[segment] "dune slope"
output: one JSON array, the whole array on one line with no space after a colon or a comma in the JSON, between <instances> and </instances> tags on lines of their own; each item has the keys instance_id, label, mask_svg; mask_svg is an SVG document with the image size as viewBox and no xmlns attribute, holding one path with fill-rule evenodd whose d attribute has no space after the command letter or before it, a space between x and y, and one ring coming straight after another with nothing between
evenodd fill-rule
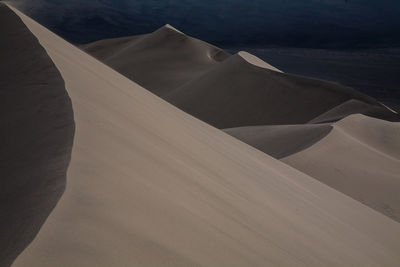
<instances>
[{"instance_id":1,"label":"dune slope","mask_svg":"<svg viewBox=\"0 0 400 267\"><path fill-rule=\"evenodd\" d=\"M8 266L25 247L31 242L60 197L64 189L67 167L71 151L74 127L71 103L64 86L64 82L59 72L45 51L34 36L21 21L19 17L4 4L0 2L0 112L1 129L0 170L0 266Z\"/></svg>"},{"instance_id":2,"label":"dune slope","mask_svg":"<svg viewBox=\"0 0 400 267\"><path fill-rule=\"evenodd\" d=\"M397 113L391 112L384 106L372 105L366 103L355 99L351 99L339 105L311 120L309 123L321 123L332 122L337 121L350 115L359 113L368 116L390 121L399 121L399 116Z\"/></svg>"},{"instance_id":3,"label":"dune slope","mask_svg":"<svg viewBox=\"0 0 400 267\"><path fill-rule=\"evenodd\" d=\"M359 114L349 116L336 123L294 125L262 126L239 127L223 130L227 133L252 146L276 158L281 159L286 163L313 177L382 213L395 220L400 221L399 211L400 167L400 124L372 118Z\"/></svg>"},{"instance_id":4,"label":"dune slope","mask_svg":"<svg viewBox=\"0 0 400 267\"><path fill-rule=\"evenodd\" d=\"M227 59L217 66L213 70L175 90L167 96L166 100L192 115L206 122L219 128L228 128L244 126L280 124L296 124L305 123L319 115L344 102L351 99L358 99L372 105L380 105L375 100L351 88L324 81L305 78L274 71L251 64L238 54Z\"/></svg>"},{"instance_id":5,"label":"dune slope","mask_svg":"<svg viewBox=\"0 0 400 267\"><path fill-rule=\"evenodd\" d=\"M327 135L332 130L332 126L325 124L317 125L308 124L304 125L280 125L258 126L253 126L243 127L224 129L224 132L248 144L273 157L279 159L299 152L311 146L319 141Z\"/></svg>"},{"instance_id":6,"label":"dune slope","mask_svg":"<svg viewBox=\"0 0 400 267\"><path fill-rule=\"evenodd\" d=\"M392 112L373 99L351 88L334 83L286 74L251 54L242 51L232 57L222 50L198 40L190 37L171 27L166 26L150 34L116 39L103 40L83 46L84 50L94 56L132 80L142 85L147 89L194 116L218 128L228 128L245 126L279 124L292 124L305 123L316 118L321 119L328 115L330 119L338 120L350 114L359 113L395 121L400 121L400 116ZM328 112L337 107L340 111L334 111L335 117ZM340 108L343 103L345 108ZM361 103L356 105L352 102Z\"/></svg>"},{"instance_id":7,"label":"dune slope","mask_svg":"<svg viewBox=\"0 0 400 267\"><path fill-rule=\"evenodd\" d=\"M159 96L163 97L172 90L195 78L230 56L227 52L215 47L200 40L188 36L168 25L167 25L150 34L107 40L103 40L82 46L82 48L119 72L133 80Z\"/></svg>"},{"instance_id":8,"label":"dune slope","mask_svg":"<svg viewBox=\"0 0 400 267\"><path fill-rule=\"evenodd\" d=\"M298 153L282 159L286 163L371 207L395 220L400 221L400 197L399 193L400 183L400 124L376 119L360 115L353 115L333 124L333 129L326 137L312 146Z\"/></svg>"},{"instance_id":9,"label":"dune slope","mask_svg":"<svg viewBox=\"0 0 400 267\"><path fill-rule=\"evenodd\" d=\"M73 104L76 129L66 192L34 241L15 262L15 266L265 266L397 266L400 260L399 224L307 176L180 111L56 36L22 14L16 11L47 51L62 74Z\"/></svg>"}]
</instances>

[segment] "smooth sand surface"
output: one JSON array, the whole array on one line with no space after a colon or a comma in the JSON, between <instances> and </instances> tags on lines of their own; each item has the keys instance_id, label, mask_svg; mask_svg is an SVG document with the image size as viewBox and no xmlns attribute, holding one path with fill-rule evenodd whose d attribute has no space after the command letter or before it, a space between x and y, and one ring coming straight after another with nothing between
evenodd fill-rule
<instances>
[{"instance_id":1,"label":"smooth sand surface","mask_svg":"<svg viewBox=\"0 0 400 267\"><path fill-rule=\"evenodd\" d=\"M230 135L248 144L273 157L279 159L301 151L311 146L326 136L331 131L332 127L328 124L315 125L307 124L305 125L285 125L253 126L225 129L223 130Z\"/></svg>"},{"instance_id":2,"label":"smooth sand surface","mask_svg":"<svg viewBox=\"0 0 400 267\"><path fill-rule=\"evenodd\" d=\"M381 106L377 101L351 88L333 83L286 74L259 67L250 63L242 57L237 54L224 61L202 76L187 83L166 96L166 100L188 113L218 128L229 128L245 126L264 125L295 124L305 123L338 105L350 99L356 99L374 105ZM388 114L392 112L387 110Z\"/></svg>"},{"instance_id":3,"label":"smooth sand surface","mask_svg":"<svg viewBox=\"0 0 400 267\"><path fill-rule=\"evenodd\" d=\"M0 119L1 123L0 168L0 266L9 266L19 253L32 241L64 190L66 174L72 145L74 125L71 102L66 92L63 79L52 61L34 36L16 14L0 1Z\"/></svg>"},{"instance_id":4,"label":"smooth sand surface","mask_svg":"<svg viewBox=\"0 0 400 267\"><path fill-rule=\"evenodd\" d=\"M197 39L188 36L167 24L163 27L152 33L144 35L98 41L93 43L82 46L85 51L93 55L122 74L138 83L159 96L163 97L174 89L197 77L230 56L230 54L218 48Z\"/></svg>"},{"instance_id":5,"label":"smooth sand surface","mask_svg":"<svg viewBox=\"0 0 400 267\"><path fill-rule=\"evenodd\" d=\"M240 56L244 59L251 64L255 65L259 67L268 69L279 72L283 72L282 71L269 64L257 57L245 51L241 51L237 53Z\"/></svg>"},{"instance_id":6,"label":"smooth sand surface","mask_svg":"<svg viewBox=\"0 0 400 267\"><path fill-rule=\"evenodd\" d=\"M164 26L175 31L179 33L183 34L183 33L171 25L169 24L167 24Z\"/></svg>"},{"instance_id":7,"label":"smooth sand surface","mask_svg":"<svg viewBox=\"0 0 400 267\"><path fill-rule=\"evenodd\" d=\"M85 45L82 49L137 83L188 113L220 129L246 126L280 124L298 124L305 123L317 118L322 119L333 116L328 112L336 107L341 110L333 112L335 120L339 120L350 114L360 113L381 118L400 121L400 117L373 99L351 88L334 83L281 73L281 71L251 54L244 51L232 56L222 50L204 42L188 36L172 27L167 25L150 34L123 38L104 40ZM364 107L347 103L352 101L360 102ZM346 109L338 108L345 103Z\"/></svg>"},{"instance_id":8,"label":"smooth sand surface","mask_svg":"<svg viewBox=\"0 0 400 267\"><path fill-rule=\"evenodd\" d=\"M390 109L382 104L382 106L373 105L354 99L349 100L343 103L320 115L309 122L310 123L319 123L334 122L353 114L363 114L368 116L390 121L400 121L400 116L394 111Z\"/></svg>"},{"instance_id":9,"label":"smooth sand surface","mask_svg":"<svg viewBox=\"0 0 400 267\"><path fill-rule=\"evenodd\" d=\"M62 74L73 105L76 130L71 161L68 171L66 192L31 245L17 259L14 266L265 266L398 266L400 259L400 225L392 220L275 159L182 112L50 32L22 14L16 11L47 51Z\"/></svg>"},{"instance_id":10,"label":"smooth sand surface","mask_svg":"<svg viewBox=\"0 0 400 267\"><path fill-rule=\"evenodd\" d=\"M307 149L283 159L284 162L367 205L388 216L400 222L400 196L399 192L400 184L400 123L394 123L376 119L361 115L352 115L332 125L334 129L323 139Z\"/></svg>"},{"instance_id":11,"label":"smooth sand surface","mask_svg":"<svg viewBox=\"0 0 400 267\"><path fill-rule=\"evenodd\" d=\"M392 123L358 114L350 116L334 124L317 124L239 127L223 130L227 133L252 146L276 158L281 159L286 163L315 178L382 213L395 220L400 221L400 143L400 123Z\"/></svg>"}]
</instances>

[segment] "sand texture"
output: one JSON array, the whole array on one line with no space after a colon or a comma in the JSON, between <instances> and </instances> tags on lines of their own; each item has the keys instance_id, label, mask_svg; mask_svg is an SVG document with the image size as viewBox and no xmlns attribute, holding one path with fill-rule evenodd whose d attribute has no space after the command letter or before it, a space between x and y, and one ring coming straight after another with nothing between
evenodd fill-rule
<instances>
[{"instance_id":1,"label":"sand texture","mask_svg":"<svg viewBox=\"0 0 400 267\"><path fill-rule=\"evenodd\" d=\"M5 5L0 2L0 119L1 123L0 168L0 266L8 266L25 247L32 241L47 217L56 204L64 190L67 168L71 151L74 127L71 102L66 92L63 79L53 63L34 35L30 32L17 15Z\"/></svg>"},{"instance_id":2,"label":"sand texture","mask_svg":"<svg viewBox=\"0 0 400 267\"><path fill-rule=\"evenodd\" d=\"M388 108L383 106L371 105L361 101L352 99L343 103L320 115L309 122L310 123L315 123L334 122L353 114L363 114L368 116L390 121L399 121L399 115L393 111L388 113Z\"/></svg>"},{"instance_id":3,"label":"sand texture","mask_svg":"<svg viewBox=\"0 0 400 267\"><path fill-rule=\"evenodd\" d=\"M254 147L275 158L283 158L301 151L311 146L319 141L327 135L334 128L328 124L317 124L319 125L308 124L304 125L278 125L256 126L240 127L236 128L224 129L225 132L234 137Z\"/></svg>"},{"instance_id":4,"label":"sand texture","mask_svg":"<svg viewBox=\"0 0 400 267\"><path fill-rule=\"evenodd\" d=\"M306 123L315 119L315 122L339 120L349 115L358 113L399 122L400 116L394 113L372 98L348 87L335 83L282 73L281 71L251 54L242 51L232 56L222 50L204 42L188 36L170 26L165 26L152 33L144 35L98 41L81 47L87 52L132 80L186 112L220 129L246 126L298 124ZM329 113L336 108L339 110ZM355 102L360 104L347 104Z\"/></svg>"},{"instance_id":5,"label":"sand texture","mask_svg":"<svg viewBox=\"0 0 400 267\"><path fill-rule=\"evenodd\" d=\"M400 116L374 99L351 88L335 83L286 74L258 58L246 52L242 51L212 65L207 72L195 77L188 77L188 82L161 97L184 111L220 129L246 143L278 159L285 158L311 147L325 144L325 140L319 144L333 129L331 125L354 114L361 114L387 121L400 122ZM400 195L400 176L398 172L399 163L389 158L387 163L392 167L384 171L385 158L375 161L351 153L347 155L347 151L359 146L359 141L356 136L353 141L342 147L322 155L311 149L309 160L301 153L295 156L298 160L285 162L371 207L395 220L399 220L397 208L399 202L396 195ZM91 50L85 50L112 66L116 64L98 56L104 52L115 54L113 44L107 40L90 44ZM386 143L392 152L400 150L396 144L398 139L394 134L371 137L375 144L381 142ZM371 125L372 129L382 132L392 131L397 133L396 124L390 124L385 131L382 127L385 123ZM119 64L135 61L137 54L130 54L129 61L117 56ZM336 137L328 143L333 147L341 143L342 138ZM179 62L190 62L194 54L186 54ZM331 155L343 159L329 167ZM376 193L371 191L375 183L384 189ZM365 192L361 189L357 189L359 183L367 187ZM159 61L155 60L150 63L156 66ZM176 35L182 36L184 34L175 30ZM163 39L164 46L171 41ZM135 75L126 75L135 81ZM174 61L169 61L173 66L178 63ZM152 76L151 70L145 75ZM177 49L181 47L187 46L177 45ZM93 51L94 47L101 50ZM352 157L356 158L353 165ZM152 32L149 36L156 35ZM387 192L383 187L388 188Z\"/></svg>"},{"instance_id":6,"label":"sand texture","mask_svg":"<svg viewBox=\"0 0 400 267\"><path fill-rule=\"evenodd\" d=\"M283 159L284 162L367 205L397 221L400 221L400 123L394 123L359 115L352 115L334 124L331 132L323 139L307 149Z\"/></svg>"},{"instance_id":7,"label":"sand texture","mask_svg":"<svg viewBox=\"0 0 400 267\"><path fill-rule=\"evenodd\" d=\"M163 97L170 93L172 90L180 86L206 72L221 61L230 56L230 54L222 50L197 39L187 36L169 25L167 25L152 33L144 35L98 41L87 45L81 46L85 51L93 55L122 74L130 78L157 95Z\"/></svg>"},{"instance_id":8,"label":"sand texture","mask_svg":"<svg viewBox=\"0 0 400 267\"><path fill-rule=\"evenodd\" d=\"M334 188L363 203L395 220L400 222L400 124L377 119L358 114L349 116L335 123L268 126L256 126L225 129L225 132L254 147L276 158Z\"/></svg>"},{"instance_id":9,"label":"sand texture","mask_svg":"<svg viewBox=\"0 0 400 267\"><path fill-rule=\"evenodd\" d=\"M20 13L16 11L46 50L61 73L72 101L76 128L71 160L68 171L66 191L34 241L17 259L13 266L258 266L397 266L400 261L400 225L392 220L304 174L173 107L130 80L71 45Z\"/></svg>"}]
</instances>

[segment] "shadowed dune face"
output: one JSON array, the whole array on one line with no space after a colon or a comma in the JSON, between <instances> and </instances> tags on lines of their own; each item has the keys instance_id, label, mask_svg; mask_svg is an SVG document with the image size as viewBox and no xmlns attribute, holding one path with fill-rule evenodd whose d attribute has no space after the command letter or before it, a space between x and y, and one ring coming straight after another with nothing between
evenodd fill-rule
<instances>
[{"instance_id":1,"label":"shadowed dune face","mask_svg":"<svg viewBox=\"0 0 400 267\"><path fill-rule=\"evenodd\" d=\"M352 89L338 84L281 73L254 66L238 55L234 55L220 64L209 72L177 89L167 96L166 100L192 115L218 128L228 128L244 126L265 125L294 124L304 123L324 112L350 99L359 99L372 105L379 105L375 100Z\"/></svg>"},{"instance_id":2,"label":"shadowed dune face","mask_svg":"<svg viewBox=\"0 0 400 267\"><path fill-rule=\"evenodd\" d=\"M282 71L278 69L264 61L257 57L249 53L244 51L240 51L239 53L238 51L238 55L244 59L251 64L262 68L268 69L282 73L283 73Z\"/></svg>"},{"instance_id":3,"label":"shadowed dune face","mask_svg":"<svg viewBox=\"0 0 400 267\"><path fill-rule=\"evenodd\" d=\"M327 124L317 124L266 126L255 126L224 129L225 132L254 147L274 157L303 172L395 220L400 222L400 199L399 195L400 181L400 122L390 122L358 114L349 116L331 125Z\"/></svg>"},{"instance_id":4,"label":"shadowed dune face","mask_svg":"<svg viewBox=\"0 0 400 267\"><path fill-rule=\"evenodd\" d=\"M318 117L332 109L353 100L363 104L363 109L356 105L347 105L346 112L339 112L333 119L338 120L348 115L360 112L394 120L400 120L399 116L393 113L371 98L351 88L337 84L283 73L267 63L246 52L241 52L232 56L222 50L186 35L170 27L165 27L146 35L115 39L103 40L83 46L82 49L94 56L132 80L186 112L220 129L245 126L264 125L296 124L305 123Z\"/></svg>"},{"instance_id":5,"label":"shadowed dune face","mask_svg":"<svg viewBox=\"0 0 400 267\"><path fill-rule=\"evenodd\" d=\"M219 62L224 60L231 55L222 50L197 39L187 36L170 26L167 25L150 34L125 38L105 40L83 46L82 49L93 55L122 74L130 78L162 98L172 90L191 80L207 71Z\"/></svg>"},{"instance_id":6,"label":"shadowed dune face","mask_svg":"<svg viewBox=\"0 0 400 267\"><path fill-rule=\"evenodd\" d=\"M53 34L22 14L16 11L46 49L64 78L74 109L76 132L68 177L67 190L34 241L16 260L15 266L94 266L303 266L396 266L400 259L398 254L400 226L388 218L272 158L175 108Z\"/></svg>"},{"instance_id":7,"label":"shadowed dune face","mask_svg":"<svg viewBox=\"0 0 400 267\"><path fill-rule=\"evenodd\" d=\"M337 106L326 112L311 120L309 123L321 123L332 122L337 121L345 117L350 115L359 113L368 116L391 121L400 121L400 118L398 114L391 112L389 112L387 108L383 106L373 105L368 104L358 100L352 99Z\"/></svg>"},{"instance_id":8,"label":"shadowed dune face","mask_svg":"<svg viewBox=\"0 0 400 267\"><path fill-rule=\"evenodd\" d=\"M281 125L277 126L253 126L224 129L225 132L234 137L252 146L277 159L283 158L301 151L313 145L326 136L332 130L332 126L328 125Z\"/></svg>"},{"instance_id":9,"label":"shadowed dune face","mask_svg":"<svg viewBox=\"0 0 400 267\"><path fill-rule=\"evenodd\" d=\"M1 136L0 165L1 174L0 181L0 266L9 266L15 258L32 240L64 191L67 167L69 163L74 130L73 114L70 100L66 92L63 79L52 61L34 36L21 21L19 17L5 5L0 2L0 30L1 34L0 49L0 120L2 124Z\"/></svg>"},{"instance_id":10,"label":"shadowed dune face","mask_svg":"<svg viewBox=\"0 0 400 267\"><path fill-rule=\"evenodd\" d=\"M369 159L361 154L369 152L359 142L369 133L374 132L368 127L361 127L358 120L350 135L341 134L338 127L347 121L347 117L358 113L390 121L400 121L400 116L374 99L351 88L335 83L282 73L271 65L245 52L241 52L212 64L204 71L186 73L182 71L178 74L186 77L186 83L175 88L172 82L161 97L182 110L220 129L246 143L307 173L315 178L356 199L376 210L398 221L397 193L400 186L396 177L398 163L392 156L386 161L373 148ZM159 33L165 31L172 31L174 38L187 39L181 32L163 28L146 36L150 40L162 40L162 46L149 46L150 42L144 42L145 46L137 45L143 37L129 37L135 48L135 53L125 50L124 57L120 56L117 48L122 47L117 44L128 39L103 40L89 45L84 49L113 67L125 64L124 68L129 70L129 65L136 60L140 50L151 55L152 51L159 55L158 59L163 58L161 66L170 63L171 69L174 73L179 65L191 65L200 53L193 53L194 48L192 43L177 42ZM394 147L390 145L398 141L392 133L397 125L391 123L389 127L372 124L370 128L378 130L366 138L369 142L373 142L376 147L384 148L387 155L393 155ZM129 73L124 73L129 78L135 81L141 77L151 77L154 68L157 77L167 80L171 76L169 70L158 68L159 61L147 62L145 75L134 69ZM171 45L176 49L182 48L188 52L172 59L168 57ZM319 152L311 153L308 160L302 159L303 151L306 156L309 150L313 151L316 146L331 152L319 154ZM374 182L383 190L378 193L372 192ZM358 182L365 189L364 193L356 187ZM359 128L365 133L353 137ZM149 83L147 89L154 92L153 84ZM388 171L379 171L380 166L386 166ZM366 119L367 125L373 119ZM356 158L351 167L352 157ZM371 165L364 169L363 164ZM113 61L104 60L111 57ZM332 157L333 164L329 165ZM337 121L341 123L331 125Z\"/></svg>"},{"instance_id":11,"label":"shadowed dune face","mask_svg":"<svg viewBox=\"0 0 400 267\"><path fill-rule=\"evenodd\" d=\"M334 129L324 138L307 149L282 159L282 161L361 202L395 220L400 222L400 197L399 193L400 183L400 123L389 122L360 115L352 115L332 125Z\"/></svg>"}]
</instances>

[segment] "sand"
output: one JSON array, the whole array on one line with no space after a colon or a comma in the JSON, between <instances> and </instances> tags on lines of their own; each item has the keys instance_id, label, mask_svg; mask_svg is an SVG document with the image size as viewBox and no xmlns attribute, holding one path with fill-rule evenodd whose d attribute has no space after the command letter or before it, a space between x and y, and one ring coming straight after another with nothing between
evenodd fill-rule
<instances>
[{"instance_id":1,"label":"sand","mask_svg":"<svg viewBox=\"0 0 400 267\"><path fill-rule=\"evenodd\" d=\"M71 102L66 93L64 82L59 72L45 51L31 32L27 29L18 16L6 6L0 2L0 31L1 35L0 48L0 119L2 127L1 131L0 168L1 172L0 195L0 266L9 266L19 253L32 241L47 217L56 204L64 189L67 167L71 151L74 127Z\"/></svg>"},{"instance_id":2,"label":"sand","mask_svg":"<svg viewBox=\"0 0 400 267\"><path fill-rule=\"evenodd\" d=\"M313 145L329 134L333 127L328 124L315 125L309 124L304 125L281 125L253 126L224 129L225 132L234 137L248 144L273 157L279 159L299 152Z\"/></svg>"},{"instance_id":3,"label":"sand","mask_svg":"<svg viewBox=\"0 0 400 267\"><path fill-rule=\"evenodd\" d=\"M400 183L400 124L377 119L358 114L349 116L336 123L294 125L262 126L241 127L223 130L227 133L252 146L290 165L347 195L363 203L395 220L400 222L400 199L399 195Z\"/></svg>"},{"instance_id":4,"label":"sand","mask_svg":"<svg viewBox=\"0 0 400 267\"><path fill-rule=\"evenodd\" d=\"M374 99L344 85L282 73L279 69L244 51L238 53L232 56L222 50L204 42L188 36L171 26L165 26L151 34L116 39L102 40L81 47L87 52L132 80L186 112L220 129L260 125L302 124L313 120L330 119L339 120L350 114L360 113L400 122L400 117ZM347 104L353 102L362 103L359 105Z\"/></svg>"},{"instance_id":5,"label":"sand","mask_svg":"<svg viewBox=\"0 0 400 267\"><path fill-rule=\"evenodd\" d=\"M253 65L263 68L275 71L283 73L282 72L282 71L269 64L257 57L245 51L242 51L238 52L239 57L240 56L248 62Z\"/></svg>"},{"instance_id":6,"label":"sand","mask_svg":"<svg viewBox=\"0 0 400 267\"><path fill-rule=\"evenodd\" d=\"M208 71L214 66L231 55L222 50L202 41L188 36L184 34L170 25L166 25L152 33L144 35L113 39L103 40L82 46L85 51L93 55L122 74L128 77L157 95L163 97L168 94L174 89Z\"/></svg>"},{"instance_id":7,"label":"sand","mask_svg":"<svg viewBox=\"0 0 400 267\"><path fill-rule=\"evenodd\" d=\"M363 114L368 116L390 121L399 121L399 115L394 111L390 109L382 104L382 106L373 105L357 100L353 99L345 102L337 106L326 112L311 120L309 123L319 123L334 122L353 114Z\"/></svg>"},{"instance_id":8,"label":"sand","mask_svg":"<svg viewBox=\"0 0 400 267\"><path fill-rule=\"evenodd\" d=\"M245 126L264 125L299 124L305 123L350 99L357 99L371 105L380 106L377 101L351 88L334 83L286 74L259 67L250 63L242 57L237 54L230 57L202 76L175 90L164 99L188 113L220 129ZM391 110L386 112L392 114Z\"/></svg>"},{"instance_id":9,"label":"sand","mask_svg":"<svg viewBox=\"0 0 400 267\"><path fill-rule=\"evenodd\" d=\"M400 123L393 123L360 115L353 115L333 124L333 129L327 136L307 149L283 159L284 162L361 202L397 221L400 222L400 196L399 192L400 184Z\"/></svg>"},{"instance_id":10,"label":"sand","mask_svg":"<svg viewBox=\"0 0 400 267\"><path fill-rule=\"evenodd\" d=\"M68 170L66 191L34 241L17 259L13 266L319 266L399 266L400 224L277 160L182 112L50 32L22 14L16 11L46 50L62 74L73 105L76 130L70 165Z\"/></svg>"}]
</instances>

